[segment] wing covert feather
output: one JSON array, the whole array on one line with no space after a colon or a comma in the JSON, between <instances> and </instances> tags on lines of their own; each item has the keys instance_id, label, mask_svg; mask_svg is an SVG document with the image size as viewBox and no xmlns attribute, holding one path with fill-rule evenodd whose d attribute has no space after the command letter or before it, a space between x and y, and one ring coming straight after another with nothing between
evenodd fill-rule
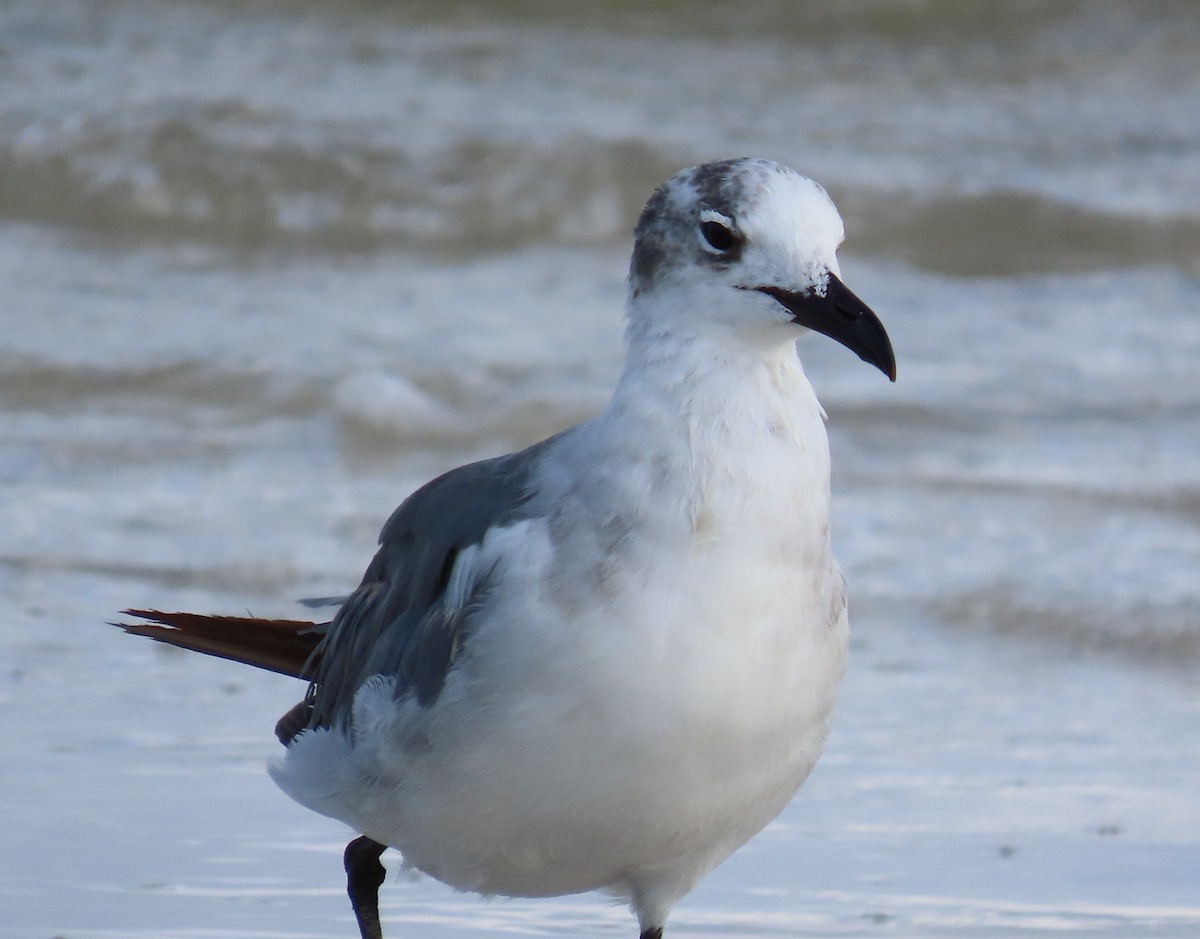
<instances>
[{"instance_id":1,"label":"wing covert feather","mask_svg":"<svg viewBox=\"0 0 1200 939\"><path fill-rule=\"evenodd\" d=\"M491 570L467 571L472 580L461 590L447 591L456 564L474 559L463 553L482 542L488 531L533 516L531 478L545 450L557 438L551 438L523 451L459 467L425 484L402 503L383 526L378 549L361 582L337 612L314 658L316 664L308 696L313 708L310 726L347 725L355 692L375 674L395 678L397 698L412 694L423 707L435 703L456 655L467 638L471 616L480 608L480 598L488 586Z\"/></svg>"}]
</instances>

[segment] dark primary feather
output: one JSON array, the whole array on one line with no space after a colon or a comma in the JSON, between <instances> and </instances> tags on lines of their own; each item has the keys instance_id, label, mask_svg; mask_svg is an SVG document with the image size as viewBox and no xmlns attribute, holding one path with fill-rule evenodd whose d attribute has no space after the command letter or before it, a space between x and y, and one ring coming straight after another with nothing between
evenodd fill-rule
<instances>
[{"instance_id":1,"label":"dark primary feather","mask_svg":"<svg viewBox=\"0 0 1200 939\"><path fill-rule=\"evenodd\" d=\"M460 553L481 542L488 531L530 516L530 477L548 440L523 451L459 467L422 486L397 508L382 529L378 550L357 589L346 598L329 624L126 609L125 614L149 621L141 624L117 624L127 632L311 681L306 699L282 718L275 732L285 744L304 728L348 723L355 692L374 675L395 678L397 698L412 694L423 707L436 701L455 658L467 637L471 617L488 586L488 571L480 571L465 595L450 602L445 593ZM321 598L308 605L325 605L333 598Z\"/></svg>"},{"instance_id":2,"label":"dark primary feather","mask_svg":"<svg viewBox=\"0 0 1200 939\"><path fill-rule=\"evenodd\" d=\"M293 677L312 679L314 667L313 657L328 625L307 621L279 620L128 609L122 613L148 622L135 624L115 623L129 634L145 636L165 643L269 670Z\"/></svg>"}]
</instances>

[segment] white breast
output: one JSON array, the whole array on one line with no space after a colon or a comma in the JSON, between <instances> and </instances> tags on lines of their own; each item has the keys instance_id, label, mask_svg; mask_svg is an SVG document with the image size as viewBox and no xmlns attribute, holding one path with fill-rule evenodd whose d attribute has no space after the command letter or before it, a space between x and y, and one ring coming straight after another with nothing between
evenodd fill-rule
<instances>
[{"instance_id":1,"label":"white breast","mask_svg":"<svg viewBox=\"0 0 1200 939\"><path fill-rule=\"evenodd\" d=\"M624 894L678 896L781 811L820 755L845 660L846 628L842 579L828 551L828 455L819 409L798 366L785 360L753 378L740 404L737 388L710 387L712 406L697 401L668 427L614 411L564 440L559 457L572 467L558 476L551 460L541 484L556 512L488 535L473 563L496 566L497 585L439 699L431 709L393 702L388 686L367 689L356 703L354 771L341 773L318 808L403 851L408 862L460 888L514 895L545 895L608 887ZM306 747L329 746L315 733L293 743L290 763L302 761Z\"/></svg>"}]
</instances>

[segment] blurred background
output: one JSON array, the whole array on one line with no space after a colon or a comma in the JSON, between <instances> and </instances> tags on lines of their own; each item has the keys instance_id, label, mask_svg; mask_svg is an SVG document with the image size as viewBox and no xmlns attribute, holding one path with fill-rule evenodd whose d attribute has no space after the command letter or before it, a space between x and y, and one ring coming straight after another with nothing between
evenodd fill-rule
<instances>
[{"instance_id":1,"label":"blurred background","mask_svg":"<svg viewBox=\"0 0 1200 939\"><path fill-rule=\"evenodd\" d=\"M300 683L128 638L103 624L125 606L300 617L294 598L342 593L358 581L389 510L432 473L529 443L602 409L619 369L625 271L635 215L654 186L681 166L728 155L772 156L823 182L846 217L843 278L888 324L900 367L895 387L831 341L803 342L800 353L831 418L837 549L851 586L854 656L825 760L783 817L703 883L675 912L671 936L1194 937L1200 928L1200 184L1200 7L1191 2L852 0L845 2L318 2L314 0L3 0L0 16L0 694L7 741L1 778L0 935L8 937L348 937L355 931L340 872L345 830L290 803L265 777L274 720L304 693ZM632 919L603 897L488 902L402 875L392 874L381 896L389 936L632 936Z\"/></svg>"}]
</instances>

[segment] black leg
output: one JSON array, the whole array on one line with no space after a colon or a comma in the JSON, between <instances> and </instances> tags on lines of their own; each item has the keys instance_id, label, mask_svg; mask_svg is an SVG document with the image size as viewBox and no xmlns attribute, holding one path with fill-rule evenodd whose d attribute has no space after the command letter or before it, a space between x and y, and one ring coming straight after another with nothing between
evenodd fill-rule
<instances>
[{"instance_id":1,"label":"black leg","mask_svg":"<svg viewBox=\"0 0 1200 939\"><path fill-rule=\"evenodd\" d=\"M663 927L654 927L641 932L639 939L662 939L663 933Z\"/></svg>"},{"instance_id":2,"label":"black leg","mask_svg":"<svg viewBox=\"0 0 1200 939\"><path fill-rule=\"evenodd\" d=\"M347 875L347 891L360 929L361 939L383 939L378 907L378 890L387 875L379 859L386 846L362 835L348 844L344 854L344 864Z\"/></svg>"}]
</instances>

